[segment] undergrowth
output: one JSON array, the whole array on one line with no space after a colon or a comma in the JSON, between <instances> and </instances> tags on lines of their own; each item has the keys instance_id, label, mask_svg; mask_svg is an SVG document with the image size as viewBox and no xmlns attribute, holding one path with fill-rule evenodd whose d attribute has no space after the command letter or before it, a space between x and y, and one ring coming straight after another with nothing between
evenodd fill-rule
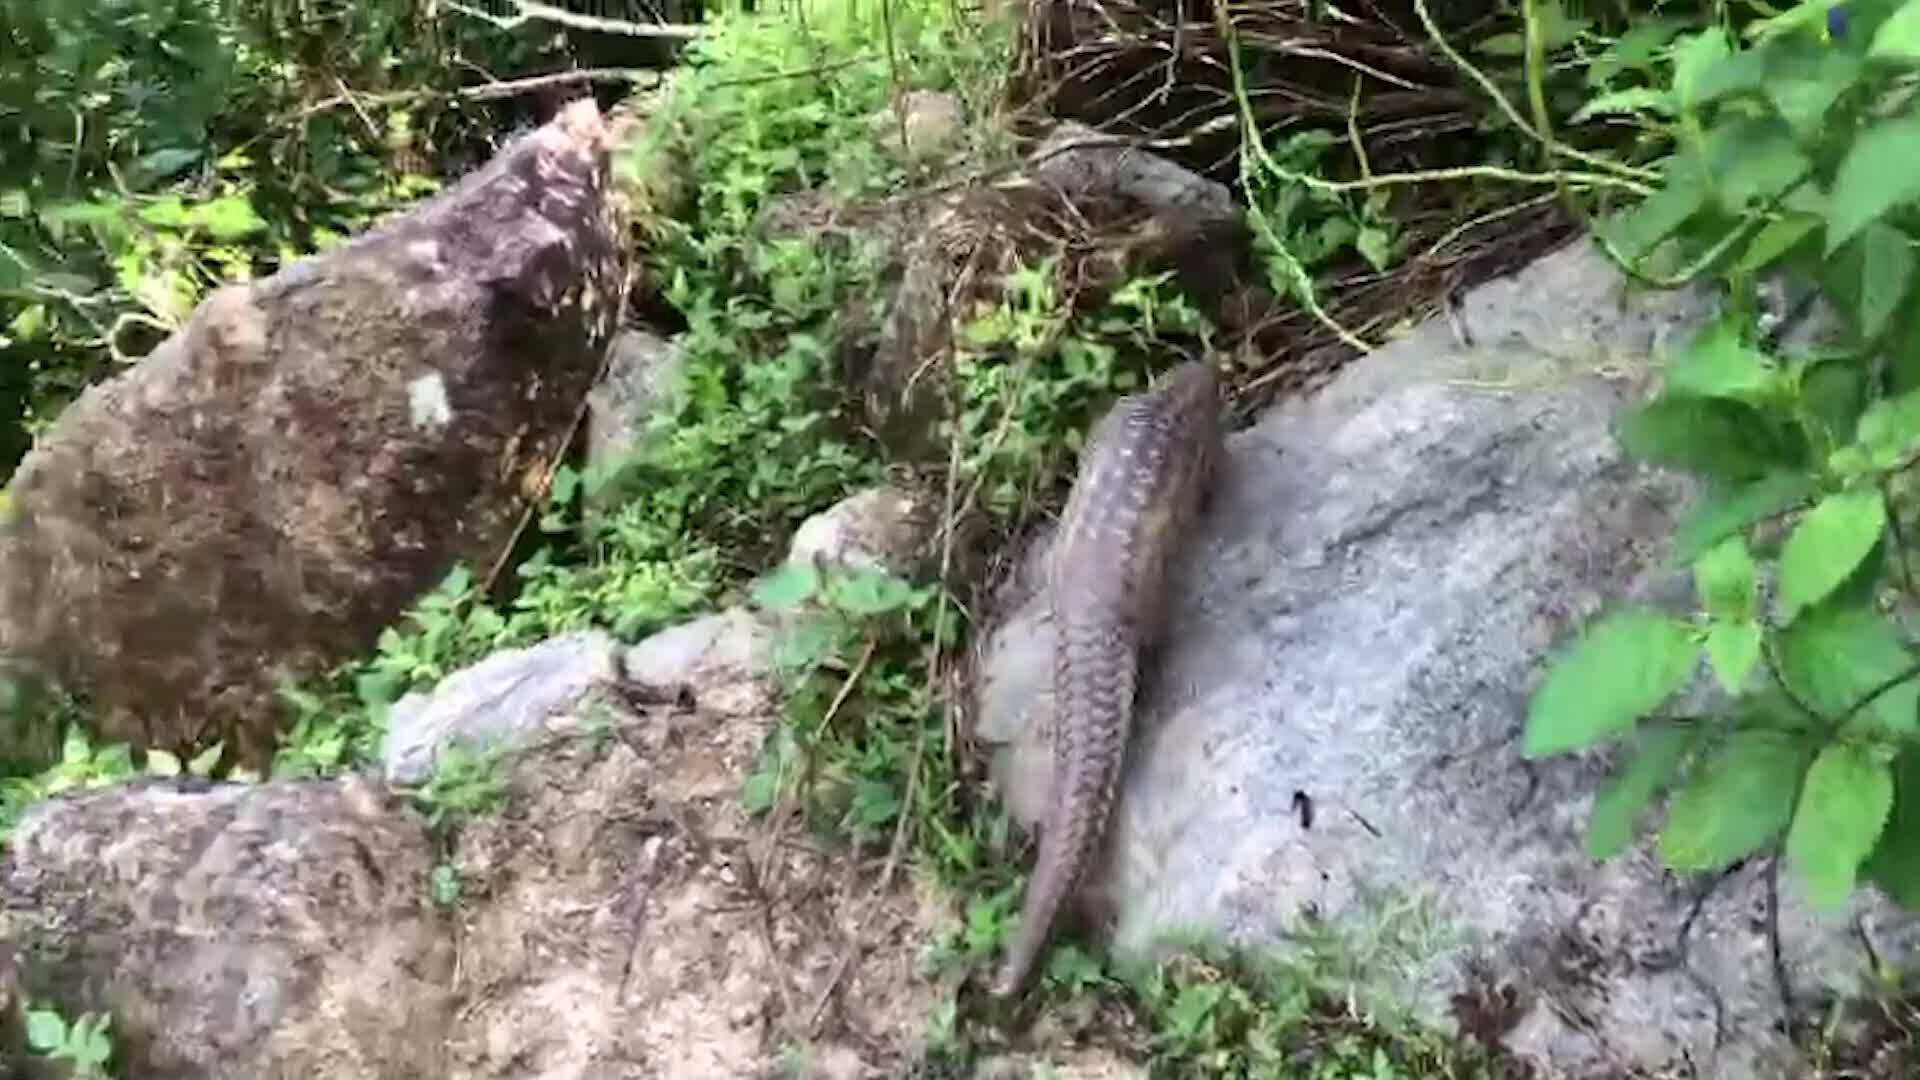
<instances>
[{"instance_id":1,"label":"undergrowth","mask_svg":"<svg viewBox=\"0 0 1920 1080\"><path fill-rule=\"evenodd\" d=\"M1694 571L1696 610L1676 614L1629 604L1596 620L1556 662L1531 703L1525 750L1552 755L1619 741L1633 751L1594 802L1586 846L1598 858L1625 850L1658 795L1671 788L1656 849L1674 870L1714 874L1749 858L1783 856L1816 907L1839 909L1866 878L1906 906L1920 897L1920 672L1907 623L1916 594L1909 542L1916 524L1911 471L1920 460L1920 372L1909 353L1920 327L1920 275L1916 275L1920 188L1911 165L1920 136L1908 99L1920 61L1920 4L1802 4L1734 33L1720 26L1673 35L1649 85L1613 94L1609 103L1672 139L1655 194L1597 234L1610 251L1641 278L1666 286L1709 280L1725 289L1724 309L1667 359L1663 389L1621 424L1621 443L1637 458L1693 474L1704 491L1676 533L1674 554ZM1833 317L1808 343L1780 337L1786 312L1766 311L1760 280L1781 273L1808 284ZM1721 695L1718 703L1687 702L1660 713L1705 668Z\"/></svg>"}]
</instances>

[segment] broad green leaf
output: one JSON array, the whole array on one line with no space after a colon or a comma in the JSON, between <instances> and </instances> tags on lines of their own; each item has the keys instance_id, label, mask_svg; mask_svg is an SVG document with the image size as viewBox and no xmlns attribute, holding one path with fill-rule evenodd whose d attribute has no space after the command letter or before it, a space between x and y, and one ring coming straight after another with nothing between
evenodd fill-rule
<instances>
[{"instance_id":1,"label":"broad green leaf","mask_svg":"<svg viewBox=\"0 0 1920 1080\"><path fill-rule=\"evenodd\" d=\"M112 1046L109 1034L111 1015L104 1013L98 1013L81 1019L74 1027L73 1048L75 1059L97 1067L103 1067L112 1058Z\"/></svg>"},{"instance_id":2,"label":"broad green leaf","mask_svg":"<svg viewBox=\"0 0 1920 1080\"><path fill-rule=\"evenodd\" d=\"M1774 384L1775 368L1767 355L1751 347L1742 339L1737 322L1730 314L1706 323L1673 362L1667 374L1669 391L1707 397L1750 398L1768 391Z\"/></svg>"},{"instance_id":3,"label":"broad green leaf","mask_svg":"<svg viewBox=\"0 0 1920 1080\"><path fill-rule=\"evenodd\" d=\"M776 611L793 609L813 598L820 589L820 572L811 562L804 560L788 561L776 570L762 578L752 589L754 601L765 609Z\"/></svg>"},{"instance_id":4,"label":"broad green leaf","mask_svg":"<svg viewBox=\"0 0 1920 1080\"><path fill-rule=\"evenodd\" d=\"M1729 693L1739 693L1760 658L1763 638L1763 629L1755 620L1739 621L1717 621L1710 626L1705 644L1710 665L1717 679Z\"/></svg>"},{"instance_id":5,"label":"broad green leaf","mask_svg":"<svg viewBox=\"0 0 1920 1080\"><path fill-rule=\"evenodd\" d=\"M1820 602L1847 578L1876 545L1887 524L1885 500L1878 488L1864 488L1829 494L1806 513L1788 537L1781 555L1778 603L1780 622L1791 623L1804 609Z\"/></svg>"},{"instance_id":6,"label":"broad green leaf","mask_svg":"<svg viewBox=\"0 0 1920 1080\"><path fill-rule=\"evenodd\" d=\"M1694 770L1688 779L1672 796L1659 840L1660 855L1671 868L1682 871L1717 871L1753 853L1777 837L1791 817L1795 789L1810 757L1804 739L1787 732L1751 729L1735 731Z\"/></svg>"},{"instance_id":7,"label":"broad green leaf","mask_svg":"<svg viewBox=\"0 0 1920 1080\"><path fill-rule=\"evenodd\" d=\"M1893 799L1893 779L1890 763L1870 748L1845 741L1825 747L1809 769L1786 845L1787 861L1804 876L1813 905L1830 910L1843 904L1852 892L1859 867L1870 856L1886 823Z\"/></svg>"},{"instance_id":8,"label":"broad green leaf","mask_svg":"<svg viewBox=\"0 0 1920 1080\"><path fill-rule=\"evenodd\" d=\"M1824 605L1808 612L1779 636L1779 665L1786 684L1811 706L1832 719L1848 713L1868 694L1911 667L1912 657L1885 616L1869 607ZM1920 686L1909 680L1880 695L1851 721L1850 726L1868 727L1895 736L1913 733L1920 704Z\"/></svg>"},{"instance_id":9,"label":"broad green leaf","mask_svg":"<svg viewBox=\"0 0 1920 1080\"><path fill-rule=\"evenodd\" d=\"M870 827L882 826L893 820L900 807L898 797L892 784L884 780L862 779L856 784L851 812L860 824Z\"/></svg>"},{"instance_id":10,"label":"broad green leaf","mask_svg":"<svg viewBox=\"0 0 1920 1080\"><path fill-rule=\"evenodd\" d=\"M216 742L189 761L187 768L191 775L201 777L207 777L211 775L214 768L220 760L224 747L224 742Z\"/></svg>"},{"instance_id":11,"label":"broad green leaf","mask_svg":"<svg viewBox=\"0 0 1920 1080\"><path fill-rule=\"evenodd\" d=\"M167 777L176 777L182 774L182 763L177 756L167 751L158 749L150 749L147 753L147 773L152 776Z\"/></svg>"},{"instance_id":12,"label":"broad green leaf","mask_svg":"<svg viewBox=\"0 0 1920 1080\"><path fill-rule=\"evenodd\" d=\"M901 609L913 602L915 591L910 583L878 570L862 568L835 582L832 592L832 603L841 609L855 615L868 616Z\"/></svg>"},{"instance_id":13,"label":"broad green leaf","mask_svg":"<svg viewBox=\"0 0 1920 1080\"><path fill-rule=\"evenodd\" d=\"M809 667L826 659L834 650L834 625L823 617L801 617L776 638L773 653L774 664L782 669L793 670Z\"/></svg>"},{"instance_id":14,"label":"broad green leaf","mask_svg":"<svg viewBox=\"0 0 1920 1080\"><path fill-rule=\"evenodd\" d=\"M1863 873L1881 886L1895 902L1910 911L1920 910L1920 746L1909 744L1898 753L1892 765L1894 780L1893 803L1887 827L1882 830L1876 849L1863 868Z\"/></svg>"},{"instance_id":15,"label":"broad green leaf","mask_svg":"<svg viewBox=\"0 0 1920 1080\"><path fill-rule=\"evenodd\" d=\"M1794 464L1798 456L1758 409L1729 399L1672 395L1660 397L1634 412L1620 425L1619 438L1627 454L1652 463L1705 474L1721 480L1742 481L1757 478L1778 465Z\"/></svg>"},{"instance_id":16,"label":"broad green leaf","mask_svg":"<svg viewBox=\"0 0 1920 1080\"><path fill-rule=\"evenodd\" d=\"M1920 112L1909 111L1900 117L1875 123L1855 138L1832 183L1826 243L1827 254L1835 253L1867 225L1897 206L1920 197L1920 169L1914 166L1920 159Z\"/></svg>"},{"instance_id":17,"label":"broad green leaf","mask_svg":"<svg viewBox=\"0 0 1920 1080\"><path fill-rule=\"evenodd\" d=\"M1862 64L1855 55L1803 38L1796 38L1771 47L1765 91L1772 105L1799 138L1808 139L1821 133L1832 105L1860 79Z\"/></svg>"},{"instance_id":18,"label":"broad green leaf","mask_svg":"<svg viewBox=\"0 0 1920 1080\"><path fill-rule=\"evenodd\" d=\"M741 796L742 808L748 815L757 815L763 813L773 805L777 794L778 784L778 775L770 768L765 768L750 775L743 784Z\"/></svg>"},{"instance_id":19,"label":"broad green leaf","mask_svg":"<svg viewBox=\"0 0 1920 1080\"><path fill-rule=\"evenodd\" d=\"M1856 434L1860 444L1867 450L1871 464L1882 469L1894 467L1916 448L1920 448L1920 391L1911 391L1898 396L1877 401L1866 410L1859 421Z\"/></svg>"},{"instance_id":20,"label":"broad green leaf","mask_svg":"<svg viewBox=\"0 0 1920 1080\"><path fill-rule=\"evenodd\" d=\"M67 1025L62 1016L55 1010L28 1010L26 1027L28 1040L33 1048L40 1051L51 1051L65 1043L67 1036Z\"/></svg>"},{"instance_id":21,"label":"broad green leaf","mask_svg":"<svg viewBox=\"0 0 1920 1080\"><path fill-rule=\"evenodd\" d=\"M1754 563L1744 537L1733 536L1717 544L1696 560L1694 571L1696 590L1706 611L1716 619L1742 621L1752 616L1756 573Z\"/></svg>"},{"instance_id":22,"label":"broad green leaf","mask_svg":"<svg viewBox=\"0 0 1920 1080\"><path fill-rule=\"evenodd\" d=\"M1675 99L1683 108L1692 109L1701 104L1705 93L1722 92L1734 85L1740 70L1724 71L1716 70L1734 55L1726 36L1719 28L1715 27L1696 33L1682 36L1676 42L1672 51L1673 68L1672 89Z\"/></svg>"},{"instance_id":23,"label":"broad green leaf","mask_svg":"<svg viewBox=\"0 0 1920 1080\"><path fill-rule=\"evenodd\" d=\"M1876 58L1920 62L1920 4L1906 3L1880 25L1868 50L1868 56Z\"/></svg>"},{"instance_id":24,"label":"broad green leaf","mask_svg":"<svg viewBox=\"0 0 1920 1080\"><path fill-rule=\"evenodd\" d=\"M1782 120L1766 115L1716 124L1704 145L1721 207L1735 213L1772 200L1805 177L1812 169L1812 162L1800 149L1790 128Z\"/></svg>"},{"instance_id":25,"label":"broad green leaf","mask_svg":"<svg viewBox=\"0 0 1920 1080\"><path fill-rule=\"evenodd\" d=\"M1813 480L1803 472L1776 470L1748 483L1711 492L1691 509L1676 531L1675 552L1682 560L1691 560L1719 541L1771 515L1782 511L1811 496L1815 489Z\"/></svg>"},{"instance_id":26,"label":"broad green leaf","mask_svg":"<svg viewBox=\"0 0 1920 1080\"><path fill-rule=\"evenodd\" d=\"M1625 849L1645 808L1671 780L1701 732L1693 725L1664 724L1648 726L1639 733L1633 754L1597 792L1589 817L1586 839L1587 854L1596 859L1608 859Z\"/></svg>"},{"instance_id":27,"label":"broad green leaf","mask_svg":"<svg viewBox=\"0 0 1920 1080\"><path fill-rule=\"evenodd\" d=\"M1906 296L1913 277L1915 260L1909 236L1903 230L1876 221L1866 226L1837 257L1853 264L1855 271L1846 275L1852 288L1847 291L1856 325L1862 337L1873 338L1881 332Z\"/></svg>"},{"instance_id":28,"label":"broad green leaf","mask_svg":"<svg viewBox=\"0 0 1920 1080\"><path fill-rule=\"evenodd\" d=\"M91 762L93 755L92 748L85 731L77 724L71 724L67 729L63 739L62 764L71 766L85 765Z\"/></svg>"},{"instance_id":29,"label":"broad green leaf","mask_svg":"<svg viewBox=\"0 0 1920 1080\"><path fill-rule=\"evenodd\" d=\"M1821 217L1789 212L1762 227L1745 246L1740 256L1734 263L1734 268L1741 273L1754 274L1769 267L1807 239L1821 225Z\"/></svg>"},{"instance_id":30,"label":"broad green leaf","mask_svg":"<svg viewBox=\"0 0 1920 1080\"><path fill-rule=\"evenodd\" d=\"M1376 271L1384 271L1391 257L1391 239L1385 230L1371 225L1360 229L1354 241L1355 250L1363 256Z\"/></svg>"},{"instance_id":31,"label":"broad green leaf","mask_svg":"<svg viewBox=\"0 0 1920 1080\"><path fill-rule=\"evenodd\" d=\"M1862 366L1843 357L1810 362L1801 372L1799 392L1803 423L1809 441L1815 445L1838 446L1849 443L1854 439L1859 415L1866 405L1866 389Z\"/></svg>"},{"instance_id":32,"label":"broad green leaf","mask_svg":"<svg viewBox=\"0 0 1920 1080\"><path fill-rule=\"evenodd\" d=\"M1684 150L1666 159L1662 167L1662 183L1653 193L1625 213L1602 226L1627 262L1637 263L1696 215L1707 203L1711 189L1709 176L1698 155Z\"/></svg>"},{"instance_id":33,"label":"broad green leaf","mask_svg":"<svg viewBox=\"0 0 1920 1080\"><path fill-rule=\"evenodd\" d=\"M1556 659L1531 701L1523 742L1523 754L1532 758L1579 749L1626 729L1682 686L1694 669L1698 652L1690 626L1656 611L1638 608L1614 613L1590 625L1575 643Z\"/></svg>"}]
</instances>

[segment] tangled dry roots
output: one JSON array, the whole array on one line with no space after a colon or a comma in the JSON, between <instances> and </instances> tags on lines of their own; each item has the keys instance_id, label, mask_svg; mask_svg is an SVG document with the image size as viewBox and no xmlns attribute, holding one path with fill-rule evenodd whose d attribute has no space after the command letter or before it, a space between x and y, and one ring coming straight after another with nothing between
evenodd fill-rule
<instances>
[{"instance_id":1,"label":"tangled dry roots","mask_svg":"<svg viewBox=\"0 0 1920 1080\"><path fill-rule=\"evenodd\" d=\"M1485 152L1490 102L1428 36L1410 0L1320 4L1307 0L1065 0L1029 6L1022 37L1018 92L1029 112L1073 119L1139 142L1246 195L1240 181L1244 118L1249 115L1269 148L1300 132L1326 132L1332 144L1313 169L1332 179L1475 164ZM1241 334L1260 361L1242 374L1240 408L1257 408L1281 393L1312 389L1358 353L1330 323L1371 344L1380 344L1394 324L1435 313L1447 296L1517 268L1565 240L1577 226L1549 192L1537 186L1477 181L1395 185L1388 212L1398 229L1397 260L1382 272L1349 252L1313 269L1324 320L1291 301L1250 313ZM1436 5L1440 30L1456 44L1486 36L1504 15L1491 0ZM1236 94L1229 37L1238 46L1246 96Z\"/></svg>"}]
</instances>

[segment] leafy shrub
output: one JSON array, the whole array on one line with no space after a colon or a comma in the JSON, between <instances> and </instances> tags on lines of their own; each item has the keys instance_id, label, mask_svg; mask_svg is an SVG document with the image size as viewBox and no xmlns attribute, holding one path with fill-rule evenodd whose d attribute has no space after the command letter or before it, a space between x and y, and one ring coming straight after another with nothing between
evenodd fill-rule
<instances>
[{"instance_id":1,"label":"leafy shrub","mask_svg":"<svg viewBox=\"0 0 1920 1080\"><path fill-rule=\"evenodd\" d=\"M292 6L258 0L25 0L0 7L0 39L8 59L0 68L0 391L6 403L5 463L17 462L29 436L78 391L159 342L214 285L269 273L290 258L323 249L479 158L514 105L475 107L447 93L475 69L507 78L542 59L547 46L402 0Z\"/></svg>"},{"instance_id":2,"label":"leafy shrub","mask_svg":"<svg viewBox=\"0 0 1920 1080\"><path fill-rule=\"evenodd\" d=\"M1555 661L1533 699L1524 736L1528 755L1556 754L1621 741L1629 752L1594 802L1586 844L1595 857L1622 851L1656 797L1671 790L1658 836L1659 855L1675 870L1714 871L1778 845L1819 905L1841 905L1864 876L1910 907L1920 903L1920 690L1912 630L1913 465L1920 462L1920 293L1914 273L1920 226L1920 122L1905 99L1920 58L1920 3L1879 0L1849 4L1805 3L1746 28L1739 42L1721 27L1673 36L1663 85L1615 95L1606 107L1632 113L1675 139L1657 192L1599 233L1612 251L1645 278L1668 285L1716 275L1728 282L1728 305L1671 359L1662 392L1624 421L1619 438L1632 455L1697 476L1706 491L1678 530L1676 553L1693 564L1697 610L1683 616L1636 605L1599 618ZM1839 319L1831 340L1789 349L1758 331L1760 276L1779 272L1811 282ZM1692 682L1702 658L1732 705L1710 716L1660 716L1659 708Z\"/></svg>"}]
</instances>

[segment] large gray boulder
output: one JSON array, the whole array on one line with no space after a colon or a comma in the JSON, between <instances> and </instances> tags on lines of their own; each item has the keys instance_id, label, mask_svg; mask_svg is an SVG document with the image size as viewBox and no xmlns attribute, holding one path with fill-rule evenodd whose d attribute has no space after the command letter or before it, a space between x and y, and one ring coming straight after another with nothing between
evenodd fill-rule
<instances>
[{"instance_id":1,"label":"large gray boulder","mask_svg":"<svg viewBox=\"0 0 1920 1080\"><path fill-rule=\"evenodd\" d=\"M223 739L239 762L261 767L272 754L280 715L276 680L311 675L363 651L457 561L484 571L495 564L570 436L618 315L623 281L609 190L609 134L591 100L581 100L456 186L332 251L209 295L185 326L132 368L74 401L21 464L11 484L12 510L0 535L0 652L95 700L105 737L181 751ZM8 755L47 759L58 733L16 731Z\"/></svg>"},{"instance_id":2,"label":"large gray boulder","mask_svg":"<svg viewBox=\"0 0 1920 1080\"><path fill-rule=\"evenodd\" d=\"M1610 426L1650 380L1659 342L1699 318L1706 302L1693 292L1640 295L1583 243L1472 293L1457 324L1438 320L1353 365L1317 396L1283 405L1231 439L1215 504L1180 556L1168 645L1143 671L1146 686L1106 859L1090 884L1088 900L1113 918L1111 944L1126 953L1193 931L1289 951L1309 929L1337 941L1358 1001L1409 1003L1431 1020L1486 1032L1560 1076L1611 1076L1620 1065L1662 1070L1690 1059L1706 1078L1805 1075L1784 1039L1765 929L1766 874L1753 865L1727 881L1688 925L1703 883L1665 874L1646 848L1597 866L1581 846L1586 810L1607 765L1598 754L1528 763L1518 749L1526 705L1550 655L1583 621L1626 594L1687 600L1686 579L1663 564L1686 484L1624 460ZM985 648L979 703L982 735L1007 744L996 764L1016 816L1033 822L1046 799L1048 748L1033 735L1045 718L1049 633L1039 598L1026 588ZM1859 990L1866 957L1844 920L1816 920L1789 885L1783 885L1783 953L1800 1002ZM1904 959L1910 934L1876 902L1860 908L1885 957ZM1454 1000L1500 1006L1456 1018Z\"/></svg>"},{"instance_id":3,"label":"large gray boulder","mask_svg":"<svg viewBox=\"0 0 1920 1080\"><path fill-rule=\"evenodd\" d=\"M19 993L39 1007L54 1006L70 1017L110 1011L118 1075L154 1080L287 1077L394 1078L440 1076L438 1035L451 1020L456 950L429 886L435 856L422 819L392 794L359 780L251 785L147 780L53 800L34 808L12 832L0 864L0 953L11 957ZM0 1045L0 1075L38 1076L18 1047Z\"/></svg>"}]
</instances>

